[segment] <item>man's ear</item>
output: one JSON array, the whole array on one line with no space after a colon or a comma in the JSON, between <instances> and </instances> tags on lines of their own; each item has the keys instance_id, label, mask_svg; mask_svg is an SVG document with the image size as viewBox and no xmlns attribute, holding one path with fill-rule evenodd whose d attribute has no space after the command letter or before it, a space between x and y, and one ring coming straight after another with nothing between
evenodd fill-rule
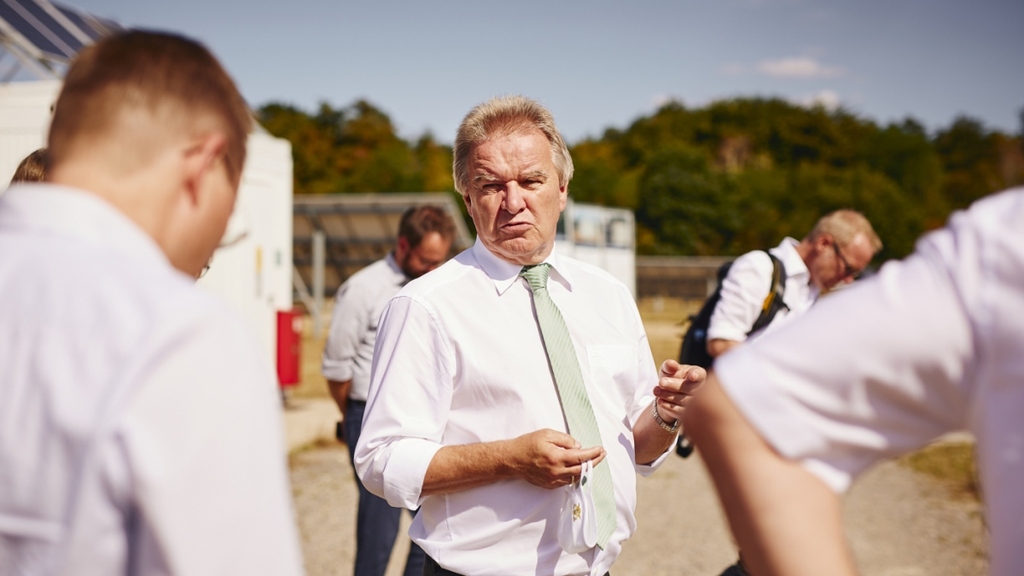
<instances>
[{"instance_id":1,"label":"man's ear","mask_svg":"<svg viewBox=\"0 0 1024 576\"><path fill-rule=\"evenodd\" d=\"M211 171L216 169L219 161L225 155L227 147L227 138L219 132L213 132L193 140L190 146L185 150L184 167L184 183L192 202L198 204L202 181Z\"/></svg>"},{"instance_id":2,"label":"man's ear","mask_svg":"<svg viewBox=\"0 0 1024 576\"><path fill-rule=\"evenodd\" d=\"M403 237L399 237L396 244L395 254L395 258L399 263L403 263L410 248L409 242L407 238Z\"/></svg>"},{"instance_id":3,"label":"man's ear","mask_svg":"<svg viewBox=\"0 0 1024 576\"><path fill-rule=\"evenodd\" d=\"M822 234L817 235L814 240L813 245L817 253L823 253L830 248L831 244L834 242L833 238L828 234Z\"/></svg>"}]
</instances>

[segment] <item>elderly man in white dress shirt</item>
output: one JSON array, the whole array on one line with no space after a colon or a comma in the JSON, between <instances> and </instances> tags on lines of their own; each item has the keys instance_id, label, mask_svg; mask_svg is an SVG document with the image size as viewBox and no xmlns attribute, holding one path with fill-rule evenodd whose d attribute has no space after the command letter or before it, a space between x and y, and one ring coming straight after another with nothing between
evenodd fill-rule
<instances>
[{"instance_id":1,"label":"elderly man in white dress shirt","mask_svg":"<svg viewBox=\"0 0 1024 576\"><path fill-rule=\"evenodd\" d=\"M554 247L557 220L566 203L573 162L548 110L526 97L494 98L472 110L460 125L455 144L455 180L477 229L477 244L433 272L409 283L387 306L380 322L366 417L354 460L365 486L397 506L420 507L409 533L428 555L424 574L605 575L635 527L635 474L648 474L659 465L674 442L683 408L704 378L704 370L666 361L658 374L634 300L627 288L604 271L557 254ZM568 433L555 362L538 327L540 305L520 271L538 263L551 271L546 289L564 321L600 438L597 444L583 445ZM563 488L579 478L586 461L610 471L606 540L579 553L564 552L557 535L560 511L567 498Z\"/></svg>"},{"instance_id":2,"label":"elderly man in white dress shirt","mask_svg":"<svg viewBox=\"0 0 1024 576\"><path fill-rule=\"evenodd\" d=\"M852 575L856 572L842 532L838 492L844 491L856 476L877 461L910 452L948 432L966 429L973 432L991 539L991 573L996 576L1024 575L1024 286L1024 187L977 201L968 211L954 214L946 228L922 237L914 254L903 261L887 263L877 275L816 305L810 312L779 330L718 359L708 385L686 415L687 430L707 463L750 572L759 576Z\"/></svg>"},{"instance_id":3,"label":"elderly man in white dress shirt","mask_svg":"<svg viewBox=\"0 0 1024 576\"><path fill-rule=\"evenodd\" d=\"M198 574L299 575L302 570L287 481L276 383L265 353L233 313L193 284L223 235L239 183L252 116L231 80L206 48L178 36L132 30L84 49L69 68L50 127L48 184L15 184L0 199L0 500L0 575Z\"/></svg>"}]
</instances>

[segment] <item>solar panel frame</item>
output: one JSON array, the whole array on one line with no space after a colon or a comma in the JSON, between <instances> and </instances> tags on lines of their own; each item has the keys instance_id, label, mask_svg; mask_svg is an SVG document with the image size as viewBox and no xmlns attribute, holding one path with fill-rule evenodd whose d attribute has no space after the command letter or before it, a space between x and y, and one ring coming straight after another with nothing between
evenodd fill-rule
<instances>
[{"instance_id":1,"label":"solar panel frame","mask_svg":"<svg viewBox=\"0 0 1024 576\"><path fill-rule=\"evenodd\" d=\"M70 7L52 3L47 0L0 0L0 30L6 38L17 44L22 51L39 61L47 61L67 64L83 47L124 28L112 20L102 19Z\"/></svg>"},{"instance_id":2,"label":"solar panel frame","mask_svg":"<svg viewBox=\"0 0 1024 576\"><path fill-rule=\"evenodd\" d=\"M86 35L94 42L113 33L125 30L122 26L115 21L101 18L55 2L50 5L66 18L69 22Z\"/></svg>"},{"instance_id":3,"label":"solar panel frame","mask_svg":"<svg viewBox=\"0 0 1024 576\"><path fill-rule=\"evenodd\" d=\"M11 6L7 0L0 0L0 17L13 32L7 35L19 37L23 40L22 44L27 43L36 57L43 58L53 58L66 59L67 57L56 44L50 41L44 33L31 25L19 11L20 6Z\"/></svg>"},{"instance_id":4,"label":"solar panel frame","mask_svg":"<svg viewBox=\"0 0 1024 576\"><path fill-rule=\"evenodd\" d=\"M48 57L59 60L70 60L84 45L81 39L56 20L52 14L38 0L0 0L0 15L23 37L34 44L41 53Z\"/></svg>"}]
</instances>

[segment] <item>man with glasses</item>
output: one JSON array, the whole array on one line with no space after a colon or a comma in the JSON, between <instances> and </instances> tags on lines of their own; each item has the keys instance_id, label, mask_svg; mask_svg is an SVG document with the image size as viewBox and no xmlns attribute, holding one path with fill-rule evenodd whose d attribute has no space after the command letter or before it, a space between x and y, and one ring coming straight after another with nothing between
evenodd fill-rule
<instances>
[{"instance_id":1,"label":"man with glasses","mask_svg":"<svg viewBox=\"0 0 1024 576\"><path fill-rule=\"evenodd\" d=\"M844 209L832 212L820 218L812 230L800 241L787 237L776 247L768 251L756 250L743 255L734 262L722 283L720 299L710 320L707 335L709 356L717 357L747 340L753 340L776 329L790 319L806 312L822 293L853 280L860 275L883 245L869 222L860 212ZM784 271L783 307L762 330L751 332L773 283L772 278L774 265L769 253L780 261ZM746 576L742 563L738 563L726 569L721 576Z\"/></svg>"},{"instance_id":2,"label":"man with glasses","mask_svg":"<svg viewBox=\"0 0 1024 576\"><path fill-rule=\"evenodd\" d=\"M829 298L789 326L719 360L697 400L685 411L685 425L711 474L732 529L752 573L762 576L853 576L857 572L841 526L842 510L838 495L848 489L857 476L878 462L912 452L948 432L968 430L976 440L974 449L990 538L990 575L997 576L1024 575L1024 417L1024 187L980 199L966 211L955 213L946 226L919 239L915 253L901 261L892 261L858 287ZM920 558L915 568L927 574L936 563Z\"/></svg>"},{"instance_id":3,"label":"man with glasses","mask_svg":"<svg viewBox=\"0 0 1024 576\"><path fill-rule=\"evenodd\" d=\"M803 313L815 302L820 294L855 279L866 267L883 245L867 219L855 211L845 209L832 212L820 218L810 233L800 241L787 237L776 247L768 251L756 250L743 255L734 262L722 283L721 297L711 318L708 330L708 354L716 357L745 341L773 330L790 318ZM769 252L779 259L785 272L784 306L764 329L750 335L772 283L773 264Z\"/></svg>"}]
</instances>

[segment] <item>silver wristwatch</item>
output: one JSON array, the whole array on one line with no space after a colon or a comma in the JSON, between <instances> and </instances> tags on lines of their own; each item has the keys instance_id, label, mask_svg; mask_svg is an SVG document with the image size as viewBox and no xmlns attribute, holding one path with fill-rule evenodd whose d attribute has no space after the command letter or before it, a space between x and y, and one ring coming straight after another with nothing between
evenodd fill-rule
<instances>
[{"instance_id":1,"label":"silver wristwatch","mask_svg":"<svg viewBox=\"0 0 1024 576\"><path fill-rule=\"evenodd\" d=\"M660 415L657 408L657 399L652 404L652 413L653 417L660 427L670 433L677 433L680 424L679 420L675 420L670 426Z\"/></svg>"}]
</instances>

